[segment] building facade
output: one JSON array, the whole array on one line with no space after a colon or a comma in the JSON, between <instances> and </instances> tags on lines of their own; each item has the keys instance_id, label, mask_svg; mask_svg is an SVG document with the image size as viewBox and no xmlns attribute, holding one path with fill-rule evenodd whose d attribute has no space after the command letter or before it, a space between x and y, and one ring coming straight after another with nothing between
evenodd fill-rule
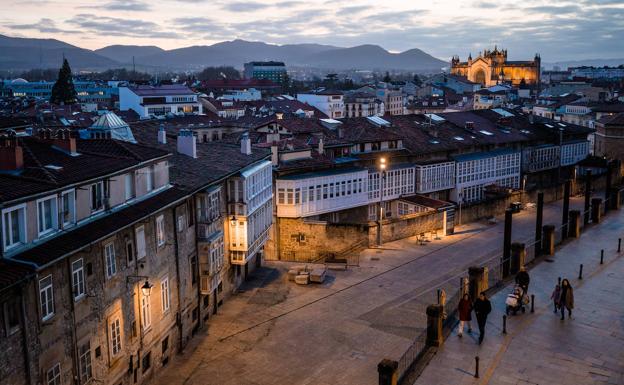
<instances>
[{"instance_id":1,"label":"building facade","mask_svg":"<svg viewBox=\"0 0 624 385\"><path fill-rule=\"evenodd\" d=\"M278 84L282 84L287 78L287 72L285 64L282 62L273 61L263 62L255 61L244 64L244 75L246 79L266 79Z\"/></svg>"},{"instance_id":2,"label":"building facade","mask_svg":"<svg viewBox=\"0 0 624 385\"><path fill-rule=\"evenodd\" d=\"M510 83L515 86L519 86L523 83L529 85L539 85L540 79L540 74L541 58L537 54L532 61L507 61L507 50L499 50L495 47L493 51L485 50L474 59L469 55L467 62L461 62L458 56L452 57L450 74L466 77L469 81L480 84L485 87L501 83Z\"/></svg>"},{"instance_id":3,"label":"building facade","mask_svg":"<svg viewBox=\"0 0 624 385\"><path fill-rule=\"evenodd\" d=\"M203 114L202 104L198 100L197 94L184 85L162 85L158 86L138 85L138 86L119 87L120 111L134 110L141 118L146 118L160 116L164 116L170 114Z\"/></svg>"},{"instance_id":4,"label":"building facade","mask_svg":"<svg viewBox=\"0 0 624 385\"><path fill-rule=\"evenodd\" d=\"M343 93L339 91L323 90L323 91L304 93L299 93L297 96L297 100L310 105L316 108L332 119L339 119L345 117L345 106Z\"/></svg>"}]
</instances>

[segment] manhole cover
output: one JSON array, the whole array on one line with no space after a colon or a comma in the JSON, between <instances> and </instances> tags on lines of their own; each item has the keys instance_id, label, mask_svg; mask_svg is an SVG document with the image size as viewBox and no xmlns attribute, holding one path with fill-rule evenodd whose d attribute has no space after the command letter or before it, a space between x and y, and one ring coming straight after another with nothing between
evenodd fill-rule
<instances>
[{"instance_id":1,"label":"manhole cover","mask_svg":"<svg viewBox=\"0 0 624 385\"><path fill-rule=\"evenodd\" d=\"M371 257L371 261L378 261L381 259L378 257Z\"/></svg>"}]
</instances>

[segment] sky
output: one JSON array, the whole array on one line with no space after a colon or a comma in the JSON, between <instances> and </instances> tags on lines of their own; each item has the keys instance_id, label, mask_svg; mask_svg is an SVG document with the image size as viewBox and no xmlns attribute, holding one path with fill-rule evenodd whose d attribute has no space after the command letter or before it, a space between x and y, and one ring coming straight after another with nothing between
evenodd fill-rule
<instances>
[{"instance_id":1,"label":"sky","mask_svg":"<svg viewBox=\"0 0 624 385\"><path fill-rule=\"evenodd\" d=\"M196 45L207 45L226 40L241 39L278 44L297 43L318 43L346 47L364 44L378 44L393 53L417 48L446 61L455 54L465 59L468 53L476 54L496 44L508 49L509 60L530 59L539 51L543 62L598 58L620 58L624 56L624 0L579 0L571 1L549 0L471 0L463 1L441 0L130 0L82 1L78 0L0 0L0 34L18 37L55 38L84 48L94 49L113 44L154 45L167 49Z\"/></svg>"}]
</instances>

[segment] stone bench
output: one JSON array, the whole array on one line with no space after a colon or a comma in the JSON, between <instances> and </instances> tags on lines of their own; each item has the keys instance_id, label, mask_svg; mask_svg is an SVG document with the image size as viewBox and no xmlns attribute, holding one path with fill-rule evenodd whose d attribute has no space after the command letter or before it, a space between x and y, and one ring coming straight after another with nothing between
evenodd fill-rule
<instances>
[{"instance_id":1,"label":"stone bench","mask_svg":"<svg viewBox=\"0 0 624 385\"><path fill-rule=\"evenodd\" d=\"M347 270L347 260L345 259L340 258L338 259L328 259L325 261L325 265L328 269L337 270Z\"/></svg>"},{"instance_id":2,"label":"stone bench","mask_svg":"<svg viewBox=\"0 0 624 385\"><path fill-rule=\"evenodd\" d=\"M308 285L310 282L310 274L307 272L302 272L295 277L295 283L301 285Z\"/></svg>"},{"instance_id":3,"label":"stone bench","mask_svg":"<svg viewBox=\"0 0 624 385\"><path fill-rule=\"evenodd\" d=\"M310 274L310 281L316 283L322 283L324 282L327 270L326 267L320 267L312 270Z\"/></svg>"}]
</instances>

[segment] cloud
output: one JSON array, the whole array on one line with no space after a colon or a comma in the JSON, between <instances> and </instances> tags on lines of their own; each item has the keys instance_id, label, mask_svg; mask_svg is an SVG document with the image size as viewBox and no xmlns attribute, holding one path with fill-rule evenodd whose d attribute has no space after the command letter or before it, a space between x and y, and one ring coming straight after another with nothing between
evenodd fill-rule
<instances>
[{"instance_id":1,"label":"cloud","mask_svg":"<svg viewBox=\"0 0 624 385\"><path fill-rule=\"evenodd\" d=\"M113 0L100 5L89 5L78 7L85 9L98 9L112 11L147 11L151 10L151 6L139 0Z\"/></svg>"},{"instance_id":2,"label":"cloud","mask_svg":"<svg viewBox=\"0 0 624 385\"><path fill-rule=\"evenodd\" d=\"M30 24L8 24L7 26L13 29L22 30L35 30L41 33L52 33L71 34L80 33L76 30L68 30L57 27L57 26L54 20L47 18L41 18L38 22Z\"/></svg>"},{"instance_id":3,"label":"cloud","mask_svg":"<svg viewBox=\"0 0 624 385\"><path fill-rule=\"evenodd\" d=\"M229 2L224 5L222 9L232 12L242 13L249 12L255 12L255 11L271 7L271 4L262 3L254 1L235 1L233 2Z\"/></svg>"},{"instance_id":4,"label":"cloud","mask_svg":"<svg viewBox=\"0 0 624 385\"><path fill-rule=\"evenodd\" d=\"M102 33L111 36L119 36L143 38L152 38L169 39L184 38L181 34L175 32L163 30L161 26L153 22L145 21L134 19L125 19L89 14L78 14L66 22L77 26L86 31L94 33Z\"/></svg>"},{"instance_id":5,"label":"cloud","mask_svg":"<svg viewBox=\"0 0 624 385\"><path fill-rule=\"evenodd\" d=\"M500 5L499 4L493 1L477 1L472 4L475 8L496 8Z\"/></svg>"}]
</instances>

